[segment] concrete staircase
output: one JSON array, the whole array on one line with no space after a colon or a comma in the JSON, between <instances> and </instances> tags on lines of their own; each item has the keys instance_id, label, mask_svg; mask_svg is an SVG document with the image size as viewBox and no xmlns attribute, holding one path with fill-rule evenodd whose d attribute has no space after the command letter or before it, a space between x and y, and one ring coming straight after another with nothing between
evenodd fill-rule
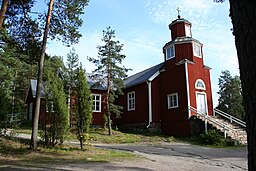
<instances>
[{"instance_id":1,"label":"concrete staircase","mask_svg":"<svg viewBox=\"0 0 256 171\"><path fill-rule=\"evenodd\" d=\"M224 133L224 138L229 137L234 140L235 140L241 144L247 144L247 134L245 130L246 126L246 123L228 114L217 109L214 109L214 116L209 116L201 112L197 111L198 110L190 106L190 111L197 115L197 117L204 121L205 123L205 131L207 131L207 125L210 124L217 129Z\"/></svg>"},{"instance_id":2,"label":"concrete staircase","mask_svg":"<svg viewBox=\"0 0 256 171\"><path fill-rule=\"evenodd\" d=\"M247 144L247 134L245 128L243 128L239 125L235 123L231 123L228 121L224 119L217 116L211 116L212 120L216 121L217 122L222 123L223 127L220 126L213 123L212 124L210 120L209 123L217 129L224 133L225 132L224 127L224 126L230 128L226 133L228 137L229 137L234 140L236 140L241 144Z\"/></svg>"}]
</instances>

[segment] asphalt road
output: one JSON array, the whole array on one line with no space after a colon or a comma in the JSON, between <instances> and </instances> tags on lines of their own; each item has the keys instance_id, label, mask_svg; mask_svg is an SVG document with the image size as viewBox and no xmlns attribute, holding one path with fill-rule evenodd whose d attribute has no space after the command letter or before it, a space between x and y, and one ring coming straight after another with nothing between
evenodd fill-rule
<instances>
[{"instance_id":1,"label":"asphalt road","mask_svg":"<svg viewBox=\"0 0 256 171\"><path fill-rule=\"evenodd\" d=\"M204 147L182 143L163 143L155 145L126 145L128 144L120 145L96 145L96 147L105 148L115 149L129 151L136 153L145 157L149 161L146 164L142 162L140 166L141 168L153 170L161 170L200 171L234 171L247 170L247 149L245 148L224 149L220 148L212 148Z\"/></svg>"}]
</instances>

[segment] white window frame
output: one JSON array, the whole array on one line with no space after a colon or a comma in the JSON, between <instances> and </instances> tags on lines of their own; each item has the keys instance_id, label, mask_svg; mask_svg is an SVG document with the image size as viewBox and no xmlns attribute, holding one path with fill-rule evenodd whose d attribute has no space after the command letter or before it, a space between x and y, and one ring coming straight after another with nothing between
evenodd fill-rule
<instances>
[{"instance_id":1,"label":"white window frame","mask_svg":"<svg viewBox=\"0 0 256 171\"><path fill-rule=\"evenodd\" d=\"M93 106L94 104L93 112L101 112L101 94L92 94L93 100ZM99 103L99 110L96 109L96 107L97 105L95 104ZM96 96L99 96L99 100L96 100Z\"/></svg>"},{"instance_id":2,"label":"white window frame","mask_svg":"<svg viewBox=\"0 0 256 171\"><path fill-rule=\"evenodd\" d=\"M198 89L202 90L206 90L206 87L204 81L201 79L197 79L195 83L195 88ZM201 82L203 86L204 87L201 87L197 86L198 82Z\"/></svg>"},{"instance_id":3,"label":"white window frame","mask_svg":"<svg viewBox=\"0 0 256 171\"><path fill-rule=\"evenodd\" d=\"M192 37L191 34L191 29L190 25L185 24L185 35L188 37Z\"/></svg>"},{"instance_id":4,"label":"white window frame","mask_svg":"<svg viewBox=\"0 0 256 171\"><path fill-rule=\"evenodd\" d=\"M166 60L167 60L171 59L175 57L175 47L176 46L173 45L169 46L166 50ZM168 51L169 49L173 49L173 53L172 57L170 53L170 57Z\"/></svg>"},{"instance_id":5,"label":"white window frame","mask_svg":"<svg viewBox=\"0 0 256 171\"><path fill-rule=\"evenodd\" d=\"M171 93L173 94L168 94L167 97L167 101L168 109L178 108L178 93ZM174 104L171 106L171 100L175 100L170 98L173 97L175 97L176 99L176 106L173 101L172 103Z\"/></svg>"},{"instance_id":6,"label":"white window frame","mask_svg":"<svg viewBox=\"0 0 256 171\"><path fill-rule=\"evenodd\" d=\"M130 111L135 110L135 91L134 91L127 93L127 110ZM131 96L129 95L133 95L133 97Z\"/></svg>"},{"instance_id":7,"label":"white window frame","mask_svg":"<svg viewBox=\"0 0 256 171\"><path fill-rule=\"evenodd\" d=\"M193 46L193 52L194 56L201 58L202 57L202 53L201 46L199 43L195 43L194 41ZM198 51L199 50L199 54L200 53L199 55L196 51ZM198 48L199 48L199 49L195 49Z\"/></svg>"}]
</instances>

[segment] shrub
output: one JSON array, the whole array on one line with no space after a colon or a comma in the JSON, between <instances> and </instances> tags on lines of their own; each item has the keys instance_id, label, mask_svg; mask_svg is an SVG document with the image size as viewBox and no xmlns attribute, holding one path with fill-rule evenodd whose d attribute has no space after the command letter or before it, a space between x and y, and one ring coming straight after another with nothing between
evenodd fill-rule
<instances>
[{"instance_id":1,"label":"shrub","mask_svg":"<svg viewBox=\"0 0 256 171\"><path fill-rule=\"evenodd\" d=\"M200 135L199 140L201 144L210 145L221 145L225 144L225 140L223 136L219 134L220 133L215 130L209 130L207 133L203 134Z\"/></svg>"}]
</instances>

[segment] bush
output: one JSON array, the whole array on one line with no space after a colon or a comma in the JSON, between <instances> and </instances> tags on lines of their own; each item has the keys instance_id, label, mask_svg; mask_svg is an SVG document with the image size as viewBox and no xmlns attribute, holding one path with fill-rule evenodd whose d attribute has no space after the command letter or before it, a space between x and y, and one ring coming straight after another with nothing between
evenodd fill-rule
<instances>
[{"instance_id":1,"label":"bush","mask_svg":"<svg viewBox=\"0 0 256 171\"><path fill-rule=\"evenodd\" d=\"M223 136L219 134L220 133L215 130L209 130L207 133L203 134L200 135L199 140L201 144L208 145L223 145L225 144L225 140Z\"/></svg>"}]
</instances>

